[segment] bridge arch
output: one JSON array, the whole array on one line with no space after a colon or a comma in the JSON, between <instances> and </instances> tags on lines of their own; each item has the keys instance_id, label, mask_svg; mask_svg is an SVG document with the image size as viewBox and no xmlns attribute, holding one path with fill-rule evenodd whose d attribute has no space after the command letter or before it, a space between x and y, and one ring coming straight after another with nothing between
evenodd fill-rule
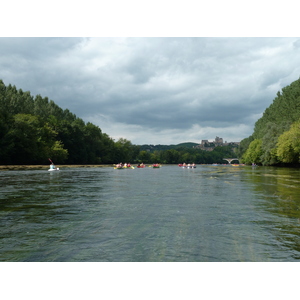
<instances>
[{"instance_id":1,"label":"bridge arch","mask_svg":"<svg viewBox=\"0 0 300 300\"><path fill-rule=\"evenodd\" d=\"M239 159L237 158L224 158L222 159L228 161L229 164L231 164L231 162L237 160L239 164Z\"/></svg>"}]
</instances>

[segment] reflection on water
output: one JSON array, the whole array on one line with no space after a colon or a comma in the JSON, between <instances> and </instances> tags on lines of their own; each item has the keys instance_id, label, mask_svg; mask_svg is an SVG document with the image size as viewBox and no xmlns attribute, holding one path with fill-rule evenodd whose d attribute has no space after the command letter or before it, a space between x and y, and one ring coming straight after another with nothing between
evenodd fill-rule
<instances>
[{"instance_id":1,"label":"reflection on water","mask_svg":"<svg viewBox=\"0 0 300 300\"><path fill-rule=\"evenodd\" d=\"M263 195L263 200L260 204L260 208L274 218L274 224L271 228L272 233L276 238L280 245L285 246L290 252L294 259L299 259L300 243L300 184L300 173L299 169L277 168L261 168L260 171L254 174L253 179L256 182L255 189L259 193ZM280 222L276 221L279 217Z\"/></svg>"},{"instance_id":2,"label":"reflection on water","mask_svg":"<svg viewBox=\"0 0 300 300\"><path fill-rule=\"evenodd\" d=\"M142 169L115 170L111 168L66 168L60 172L48 172L43 170L17 171L0 171L0 261L295 261L300 258L299 235L300 221L299 206L300 170L292 169L259 167L255 169L249 167L215 166L199 166L195 169L183 169L176 166L164 166L159 169L146 168Z\"/></svg>"}]
</instances>

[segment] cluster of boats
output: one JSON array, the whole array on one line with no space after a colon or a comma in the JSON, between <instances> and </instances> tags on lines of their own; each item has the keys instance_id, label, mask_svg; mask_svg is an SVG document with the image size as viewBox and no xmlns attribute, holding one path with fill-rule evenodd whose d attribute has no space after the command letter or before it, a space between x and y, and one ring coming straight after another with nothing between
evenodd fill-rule
<instances>
[{"instance_id":1,"label":"cluster of boats","mask_svg":"<svg viewBox=\"0 0 300 300\"><path fill-rule=\"evenodd\" d=\"M128 163L124 163L126 164L120 163L118 164L116 164L114 168L115 169L134 169L134 167L130 165L132 164Z\"/></svg>"},{"instance_id":2,"label":"cluster of boats","mask_svg":"<svg viewBox=\"0 0 300 300\"><path fill-rule=\"evenodd\" d=\"M116 165L115 164L114 169L135 169L135 168L133 165L132 167L130 163L126 163L124 164L120 163ZM153 164L148 167L156 168L160 168L162 166L159 164ZM136 166L136 168L144 168L147 166L142 163Z\"/></svg>"},{"instance_id":3,"label":"cluster of boats","mask_svg":"<svg viewBox=\"0 0 300 300\"><path fill-rule=\"evenodd\" d=\"M241 166L245 166L245 164L229 164L231 163L227 164L223 164L213 163L212 166L232 166L236 167Z\"/></svg>"},{"instance_id":4,"label":"cluster of boats","mask_svg":"<svg viewBox=\"0 0 300 300\"><path fill-rule=\"evenodd\" d=\"M196 168L196 166L193 162L193 164L188 164L184 163L182 164L178 164L179 167L186 168Z\"/></svg>"}]
</instances>

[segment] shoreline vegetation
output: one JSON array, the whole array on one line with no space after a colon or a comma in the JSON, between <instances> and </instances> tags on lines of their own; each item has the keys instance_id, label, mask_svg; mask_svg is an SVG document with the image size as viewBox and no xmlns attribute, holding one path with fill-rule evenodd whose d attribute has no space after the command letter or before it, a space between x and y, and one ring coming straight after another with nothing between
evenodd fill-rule
<instances>
[{"instance_id":1,"label":"shoreline vegetation","mask_svg":"<svg viewBox=\"0 0 300 300\"><path fill-rule=\"evenodd\" d=\"M0 165L0 171L20 171L25 170L23 171L30 170L43 170L47 171L49 169L49 165ZM115 167L115 164L90 164L92 165L84 164L72 165L68 165L58 164L60 165L56 165L60 168L61 171L65 169L78 168L108 168ZM294 168L300 168L300 164L294 164L292 165L284 165L268 166L270 167L285 168L283 167ZM239 164L237 164L241 167L251 167L251 165ZM172 166L178 166L178 164L160 164L161 166L165 165ZM196 165L204 166L215 165L213 164L198 164ZM221 167L224 166L229 166L229 164L219 164L217 165ZM132 164L133 167L136 168L137 164Z\"/></svg>"},{"instance_id":2,"label":"shoreline vegetation","mask_svg":"<svg viewBox=\"0 0 300 300\"><path fill-rule=\"evenodd\" d=\"M241 141L239 146L217 146L211 151L199 149L192 143L182 143L175 145L134 145L129 140L122 138L116 141L97 126L89 122L85 122L67 109L63 110L53 101L38 95L34 97L29 92L25 92L11 85L5 86L0 78L0 165L5 166L0 169L44 169L47 158L51 158L57 165L75 167L107 166L117 162L146 163L175 164L183 162L201 164L223 163L225 158L237 157L240 163L248 165L298 167L300 162L300 78L278 92L273 102L265 111L262 116L255 124L253 134Z\"/></svg>"},{"instance_id":3,"label":"shoreline vegetation","mask_svg":"<svg viewBox=\"0 0 300 300\"><path fill-rule=\"evenodd\" d=\"M0 165L0 171L11 170L47 170L49 169L49 165ZM94 165L96 164L90 165L82 165L84 164L76 165L67 165L59 164L58 167L63 169L64 168L86 168L111 167L113 166L108 164Z\"/></svg>"},{"instance_id":4,"label":"shoreline vegetation","mask_svg":"<svg viewBox=\"0 0 300 300\"><path fill-rule=\"evenodd\" d=\"M300 160L300 78L289 85L283 88L281 92L278 91L277 95L270 106L264 111L263 115L255 124L253 134L247 138L243 139L240 144L237 154L243 163L249 164L254 163L267 166L276 166L285 165L289 167L299 166Z\"/></svg>"},{"instance_id":5,"label":"shoreline vegetation","mask_svg":"<svg viewBox=\"0 0 300 300\"><path fill-rule=\"evenodd\" d=\"M6 86L0 78L0 165L10 166L9 169L15 169L11 166L35 165L35 168L42 168L37 166L46 164L49 157L57 165L98 165L107 165L119 162L143 163L150 164L156 163L165 164L176 164L180 162L193 163L222 163L224 157L236 157L236 147L217 147L212 151L207 151L193 147L198 144L188 142L175 145L135 145L125 138L120 138L116 141L97 126L78 117L67 109L61 109L54 101L40 95L33 96L29 91L24 91L10 84Z\"/></svg>"}]
</instances>

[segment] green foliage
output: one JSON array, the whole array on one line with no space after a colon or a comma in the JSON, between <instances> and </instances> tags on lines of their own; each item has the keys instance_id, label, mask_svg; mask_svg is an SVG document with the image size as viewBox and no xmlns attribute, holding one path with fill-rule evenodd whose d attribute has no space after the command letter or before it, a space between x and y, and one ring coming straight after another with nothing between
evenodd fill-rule
<instances>
[{"instance_id":1,"label":"green foliage","mask_svg":"<svg viewBox=\"0 0 300 300\"><path fill-rule=\"evenodd\" d=\"M13 161L17 163L23 164L33 156L34 160L38 160L40 153L41 143L42 137L39 131L40 126L39 121L37 117L29 114L15 114L14 117L14 122L8 133L11 138L11 142L14 146L12 150L11 156Z\"/></svg>"},{"instance_id":2,"label":"green foliage","mask_svg":"<svg viewBox=\"0 0 300 300\"><path fill-rule=\"evenodd\" d=\"M300 121L298 121L291 125L291 126L289 130L284 132L278 139L277 148L277 149L276 153L280 161L284 162L285 163L299 163L300 161Z\"/></svg>"},{"instance_id":3,"label":"green foliage","mask_svg":"<svg viewBox=\"0 0 300 300\"><path fill-rule=\"evenodd\" d=\"M57 163L83 164L114 163L116 158L115 149L123 159L131 160L138 155L139 147L131 145L129 141L120 146L120 143L115 143L107 134L103 133L100 128L90 123L85 124L83 120L78 118L67 109L63 110L52 101L39 95L32 97L29 92L24 92L11 85L5 86L2 80L0 80L0 164L34 164L47 162L49 157Z\"/></svg>"},{"instance_id":4,"label":"green foliage","mask_svg":"<svg viewBox=\"0 0 300 300\"><path fill-rule=\"evenodd\" d=\"M150 156L151 158L150 152L143 150L141 151L140 151L137 158L137 162L140 163L149 163L151 161Z\"/></svg>"},{"instance_id":5,"label":"green foliage","mask_svg":"<svg viewBox=\"0 0 300 300\"><path fill-rule=\"evenodd\" d=\"M254 139L252 135L247 138L246 138L241 141L239 146L237 150L237 157L242 158L244 154L247 150L250 144Z\"/></svg>"},{"instance_id":6,"label":"green foliage","mask_svg":"<svg viewBox=\"0 0 300 300\"><path fill-rule=\"evenodd\" d=\"M252 141L249 146L243 157L243 162L247 163L245 164L250 164L254 163L258 164L261 163L261 156L263 152L262 149L262 140L258 139L256 139Z\"/></svg>"},{"instance_id":7,"label":"green foliage","mask_svg":"<svg viewBox=\"0 0 300 300\"><path fill-rule=\"evenodd\" d=\"M193 148L199 144L190 142L188 143L182 143L175 145L150 145L141 145L140 148L141 151L149 151L152 153L155 151L161 151L174 149L178 150L182 149L186 149L189 148L189 149Z\"/></svg>"},{"instance_id":8,"label":"green foliage","mask_svg":"<svg viewBox=\"0 0 300 300\"><path fill-rule=\"evenodd\" d=\"M182 147L177 148L173 145L173 149L159 150L155 150L154 152L142 150L139 153L137 157L137 162L150 163L176 164L181 163L211 164L214 163L225 163L224 158L231 158L235 157L235 153L233 152L233 148L229 146L221 147L217 147L212 151L207 151L200 149L196 148Z\"/></svg>"},{"instance_id":9,"label":"green foliage","mask_svg":"<svg viewBox=\"0 0 300 300\"><path fill-rule=\"evenodd\" d=\"M251 163L255 160L256 163L260 163L264 165L276 165L284 163L299 163L297 143L295 139L299 131L299 126L295 125L300 119L300 78L282 89L282 93L278 92L273 102L265 111L262 116L255 124L253 135L241 142L238 152L239 157L242 157L244 163ZM260 157L257 156L260 152L257 140L261 141L261 153ZM256 142L252 144L255 140Z\"/></svg>"},{"instance_id":10,"label":"green foliage","mask_svg":"<svg viewBox=\"0 0 300 300\"><path fill-rule=\"evenodd\" d=\"M0 80L0 164L42 164L48 162L49 157L56 163L81 164L109 164L122 162L139 163L137 162L174 164L181 163L194 163L199 164L224 163L223 157L232 158L238 155L233 152L234 146L216 147L212 152L194 148L197 144L193 143L183 143L176 145L148 145L138 146L125 139L121 138L116 142L98 127L91 123L86 123L67 109L63 110L52 101L39 95L35 97L31 96L30 92L24 92L11 85L5 86L2 80ZM239 150L241 155L247 151L248 147L254 138L250 137L241 143ZM267 149L274 149L275 138L271 144L267 134L261 146ZM286 91L292 95L288 99L298 99L297 94ZM284 132L276 129L278 136ZM274 155L278 159L279 155Z\"/></svg>"},{"instance_id":11,"label":"green foliage","mask_svg":"<svg viewBox=\"0 0 300 300\"><path fill-rule=\"evenodd\" d=\"M50 150L49 155L52 159L58 163L62 163L67 159L68 155L68 150L63 148L65 147L64 146L61 141L55 141Z\"/></svg>"},{"instance_id":12,"label":"green foliage","mask_svg":"<svg viewBox=\"0 0 300 300\"><path fill-rule=\"evenodd\" d=\"M131 163L136 160L135 159L137 156L139 151L139 147L137 146L131 145L133 144L129 141L123 138L120 138L115 144L114 153L115 151L115 157L114 157L116 162L129 163Z\"/></svg>"}]
</instances>

